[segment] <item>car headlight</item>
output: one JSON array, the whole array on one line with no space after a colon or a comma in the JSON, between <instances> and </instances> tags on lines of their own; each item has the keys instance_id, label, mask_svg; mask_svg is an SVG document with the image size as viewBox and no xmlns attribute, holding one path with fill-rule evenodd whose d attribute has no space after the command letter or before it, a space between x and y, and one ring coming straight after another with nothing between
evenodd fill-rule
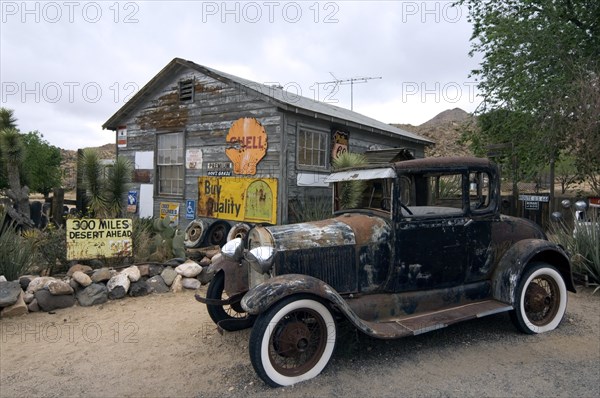
<instances>
[{"instance_id":1,"label":"car headlight","mask_svg":"<svg viewBox=\"0 0 600 398\"><path fill-rule=\"evenodd\" d=\"M247 254L247 259L250 263L254 270L262 274L264 274L268 272L272 266L275 252L274 248L269 246L260 246L250 250Z\"/></svg>"},{"instance_id":2,"label":"car headlight","mask_svg":"<svg viewBox=\"0 0 600 398\"><path fill-rule=\"evenodd\" d=\"M243 243L241 238L235 238L235 239L228 241L221 249L222 254L227 258L234 261L239 262L243 256Z\"/></svg>"}]
</instances>

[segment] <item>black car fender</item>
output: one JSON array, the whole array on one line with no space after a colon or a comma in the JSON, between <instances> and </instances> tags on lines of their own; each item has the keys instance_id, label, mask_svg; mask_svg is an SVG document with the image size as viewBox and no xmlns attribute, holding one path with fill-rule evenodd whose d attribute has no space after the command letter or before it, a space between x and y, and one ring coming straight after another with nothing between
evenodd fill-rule
<instances>
[{"instance_id":1,"label":"black car fender","mask_svg":"<svg viewBox=\"0 0 600 398\"><path fill-rule=\"evenodd\" d=\"M274 277L273 277L249 290L244 296L241 303L243 309L252 315L257 315L265 311L273 305L284 298L292 295L301 294L306 294L315 296L327 302L342 313L352 324L365 334L375 337L382 338L378 330L371 327L369 323L359 318L353 310L348 305L344 298L334 290L331 286L319 279L307 275L299 274L288 274Z\"/></svg>"},{"instance_id":2,"label":"black car fender","mask_svg":"<svg viewBox=\"0 0 600 398\"><path fill-rule=\"evenodd\" d=\"M224 272L225 276L225 283L224 290L230 295L241 292L247 291L249 287L248 282L248 268L243 262L239 262L229 259L221 254L217 259L214 259L208 269L208 272L215 275L219 272Z\"/></svg>"},{"instance_id":3,"label":"black car fender","mask_svg":"<svg viewBox=\"0 0 600 398\"><path fill-rule=\"evenodd\" d=\"M572 276L571 268L568 255L562 247L549 241L540 239L524 239L513 244L504 254L500 260L492 276L492 292L494 299L498 300L507 304L514 305L515 299L515 294L521 275L529 264L536 262L544 262L553 266L559 271L564 280L567 290L572 292L576 292Z\"/></svg>"}]
</instances>

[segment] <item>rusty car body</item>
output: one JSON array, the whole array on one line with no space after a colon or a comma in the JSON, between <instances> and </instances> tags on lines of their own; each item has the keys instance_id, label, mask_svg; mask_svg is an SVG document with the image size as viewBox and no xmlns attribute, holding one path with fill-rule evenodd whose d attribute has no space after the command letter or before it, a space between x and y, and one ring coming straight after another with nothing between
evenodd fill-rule
<instances>
[{"instance_id":1,"label":"rusty car body","mask_svg":"<svg viewBox=\"0 0 600 398\"><path fill-rule=\"evenodd\" d=\"M542 333L556 328L565 313L568 291L575 292L569 258L563 248L549 241L543 231L532 222L499 214L500 180L497 167L488 160L475 158L426 158L333 173L326 180L334 185L333 216L326 220L279 226L259 226L252 229L245 240L235 239L223 246L221 258L212 265L215 276L208 289L206 298L197 296L198 300L207 304L209 313L220 329L231 331L253 326L249 347L251 363L258 374L270 386L286 386L314 377L328 364L335 345L338 321L345 318L360 331L375 338L392 339L424 333L461 321L507 311L518 329L526 333ZM342 194L346 184L358 184L359 198L351 208L343 208Z\"/></svg>"}]
</instances>

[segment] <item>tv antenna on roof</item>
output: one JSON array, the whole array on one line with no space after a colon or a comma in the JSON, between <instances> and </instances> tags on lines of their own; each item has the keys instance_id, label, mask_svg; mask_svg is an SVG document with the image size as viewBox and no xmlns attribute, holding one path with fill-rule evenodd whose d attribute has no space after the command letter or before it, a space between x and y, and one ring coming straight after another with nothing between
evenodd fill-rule
<instances>
[{"instance_id":1,"label":"tv antenna on roof","mask_svg":"<svg viewBox=\"0 0 600 398\"><path fill-rule=\"evenodd\" d=\"M335 80L326 82L320 82L316 83L318 88L320 84L334 84L334 89L340 85L350 85L351 89L351 110L353 111L353 84L365 83L369 80L382 79L382 77L356 77L345 79L339 79L334 76L332 72L329 72L330 74Z\"/></svg>"}]
</instances>

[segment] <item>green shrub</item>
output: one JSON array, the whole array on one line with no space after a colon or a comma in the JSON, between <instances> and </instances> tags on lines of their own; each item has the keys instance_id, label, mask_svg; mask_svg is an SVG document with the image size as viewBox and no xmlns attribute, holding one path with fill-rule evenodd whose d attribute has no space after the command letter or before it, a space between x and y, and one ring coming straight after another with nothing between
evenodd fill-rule
<instances>
[{"instance_id":1,"label":"green shrub","mask_svg":"<svg viewBox=\"0 0 600 398\"><path fill-rule=\"evenodd\" d=\"M22 237L13 223L7 223L5 211L0 211L0 275L4 275L8 281L15 280L28 271L33 264L35 259L35 253L32 245L30 241Z\"/></svg>"},{"instance_id":2,"label":"green shrub","mask_svg":"<svg viewBox=\"0 0 600 398\"><path fill-rule=\"evenodd\" d=\"M134 217L132 227L132 241L134 261L137 262L141 262L148 261L152 253L157 249L153 239L154 232L153 231L153 218L144 218Z\"/></svg>"},{"instance_id":3,"label":"green shrub","mask_svg":"<svg viewBox=\"0 0 600 398\"><path fill-rule=\"evenodd\" d=\"M576 226L575 232L563 222L559 222L551 226L550 231L550 239L563 246L570 253L574 271L587 275L590 280L596 284L600 284L600 230L598 217L593 217L590 224L584 225L580 224Z\"/></svg>"},{"instance_id":4,"label":"green shrub","mask_svg":"<svg viewBox=\"0 0 600 398\"><path fill-rule=\"evenodd\" d=\"M318 196L313 197L309 196L301 200L296 199L289 202L290 221L297 222L305 222L316 221L326 219L332 217L332 207L331 200L332 199Z\"/></svg>"},{"instance_id":5,"label":"green shrub","mask_svg":"<svg viewBox=\"0 0 600 398\"><path fill-rule=\"evenodd\" d=\"M66 257L66 232L64 228L55 226L52 222L43 230L31 230L26 232L24 236L29 243L34 252L36 264L34 271L44 274L49 275L65 271L68 265L68 261Z\"/></svg>"}]
</instances>

